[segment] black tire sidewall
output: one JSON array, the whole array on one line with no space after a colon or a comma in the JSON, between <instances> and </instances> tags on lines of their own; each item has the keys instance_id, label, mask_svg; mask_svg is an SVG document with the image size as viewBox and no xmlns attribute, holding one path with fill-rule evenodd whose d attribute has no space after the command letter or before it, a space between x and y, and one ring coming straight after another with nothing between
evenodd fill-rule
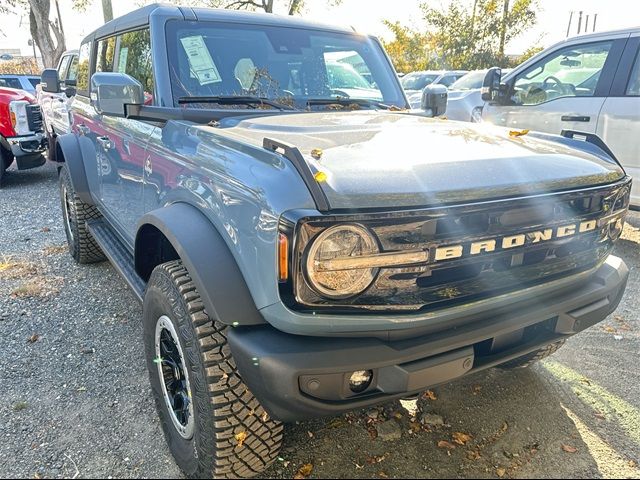
<instances>
[{"instance_id":1,"label":"black tire sidewall","mask_svg":"<svg viewBox=\"0 0 640 480\"><path fill-rule=\"evenodd\" d=\"M152 391L161 424L168 446L178 465L188 477L197 474L199 466L198 451L201 447L201 422L211 422L213 418L209 397L203 391L199 391L194 385L201 385L206 390L204 366L198 353L194 354L198 344L195 331L191 323L185 303L179 291L165 272L154 272L155 282L150 282L144 299L143 316L143 333L146 359ZM157 321L163 314L170 318L179 337L180 345L184 354L191 386L191 395L194 406L195 423L193 437L186 441L178 432L174 426L164 400L163 391L155 360L155 332Z\"/></svg>"},{"instance_id":2,"label":"black tire sidewall","mask_svg":"<svg viewBox=\"0 0 640 480\"><path fill-rule=\"evenodd\" d=\"M74 192L67 167L63 166L60 172L59 179L60 199L65 233L70 254L78 261L80 248L79 241L78 220L74 203ZM66 223L68 221L69 221L69 228L72 232L73 238L68 233ZM68 203L69 203L68 208L64 206L68 199L64 197L66 189L66 194L69 198ZM64 217L68 214L71 218L68 220Z\"/></svg>"}]
</instances>

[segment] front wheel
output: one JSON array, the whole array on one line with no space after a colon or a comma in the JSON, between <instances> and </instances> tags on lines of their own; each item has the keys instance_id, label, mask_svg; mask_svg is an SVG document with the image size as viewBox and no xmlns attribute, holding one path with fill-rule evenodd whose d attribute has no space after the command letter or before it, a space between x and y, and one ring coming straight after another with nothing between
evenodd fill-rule
<instances>
[{"instance_id":1,"label":"front wheel","mask_svg":"<svg viewBox=\"0 0 640 480\"><path fill-rule=\"evenodd\" d=\"M166 440L179 467L191 478L246 478L254 476L265 470L277 457L282 439L282 424L271 419L243 382L238 372L225 335L226 327L208 316L189 274L180 261L173 261L158 266L153 271L145 294L143 313L145 350L152 391Z\"/></svg>"},{"instance_id":2,"label":"front wheel","mask_svg":"<svg viewBox=\"0 0 640 480\"><path fill-rule=\"evenodd\" d=\"M5 172L14 161L14 156L11 151L8 150L0 145L0 184L4 176Z\"/></svg>"}]
</instances>

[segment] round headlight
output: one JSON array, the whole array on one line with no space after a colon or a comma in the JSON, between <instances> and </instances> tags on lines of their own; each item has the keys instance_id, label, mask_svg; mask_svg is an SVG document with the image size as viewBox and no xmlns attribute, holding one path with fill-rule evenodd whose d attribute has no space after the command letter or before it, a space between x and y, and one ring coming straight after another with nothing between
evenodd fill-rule
<instances>
[{"instance_id":1,"label":"round headlight","mask_svg":"<svg viewBox=\"0 0 640 480\"><path fill-rule=\"evenodd\" d=\"M308 250L306 258L306 269L307 279L313 289L324 296L332 298L347 298L361 293L370 286L377 272L377 268L356 268L349 264L349 259L379 253L377 242L370 232L360 225L338 225L327 229L315 238ZM338 261L331 263L332 259Z\"/></svg>"}]
</instances>

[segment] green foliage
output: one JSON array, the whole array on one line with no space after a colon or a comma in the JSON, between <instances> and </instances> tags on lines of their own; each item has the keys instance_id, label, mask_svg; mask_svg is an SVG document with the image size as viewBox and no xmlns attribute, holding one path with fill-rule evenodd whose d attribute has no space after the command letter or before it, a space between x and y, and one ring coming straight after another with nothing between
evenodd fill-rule
<instances>
[{"instance_id":1,"label":"green foliage","mask_svg":"<svg viewBox=\"0 0 640 480\"><path fill-rule=\"evenodd\" d=\"M392 32L395 38L389 41L382 41L384 47L391 59L395 67L396 71L407 73L411 71L428 69L433 67L433 61L430 57L434 47L431 42L431 35L420 33L402 25L398 22L393 23L385 20L384 23Z\"/></svg>"},{"instance_id":2,"label":"green foliage","mask_svg":"<svg viewBox=\"0 0 640 480\"><path fill-rule=\"evenodd\" d=\"M453 0L446 9L434 8L425 3L421 5L428 30L432 36L439 67L454 69L475 69L486 68L494 65L509 66L510 62L502 51L502 33L504 33L504 44L508 42L533 26L537 19L537 0L475 0L471 9L460 0ZM505 3L508 8L504 16Z\"/></svg>"}]
</instances>

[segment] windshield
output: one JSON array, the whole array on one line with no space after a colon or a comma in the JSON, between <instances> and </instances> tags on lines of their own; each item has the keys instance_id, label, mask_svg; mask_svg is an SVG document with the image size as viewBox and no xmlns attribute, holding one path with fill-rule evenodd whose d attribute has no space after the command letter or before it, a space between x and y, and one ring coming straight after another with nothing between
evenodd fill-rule
<instances>
[{"instance_id":1,"label":"windshield","mask_svg":"<svg viewBox=\"0 0 640 480\"><path fill-rule=\"evenodd\" d=\"M471 72L462 77L450 86L450 90L465 90L478 89L482 87L483 81L487 71L482 69L481 71L477 71Z\"/></svg>"},{"instance_id":2,"label":"windshield","mask_svg":"<svg viewBox=\"0 0 640 480\"><path fill-rule=\"evenodd\" d=\"M412 73L404 76L401 80L402 85L405 90L422 90L428 85L434 82L440 75L438 74Z\"/></svg>"},{"instance_id":3,"label":"windshield","mask_svg":"<svg viewBox=\"0 0 640 480\"><path fill-rule=\"evenodd\" d=\"M173 20L167 23L167 36L168 60L174 105L180 105L184 108L211 108L216 98L224 98L225 108L256 108L255 102L233 102L234 97L248 97L269 100L276 106L280 104L297 108L309 108L310 104L321 105L318 100L346 99L369 100L404 107L406 103L391 67L378 44L367 36L309 29L259 25L247 25L200 21L194 22ZM202 98L203 102L188 102L188 98Z\"/></svg>"}]
</instances>

